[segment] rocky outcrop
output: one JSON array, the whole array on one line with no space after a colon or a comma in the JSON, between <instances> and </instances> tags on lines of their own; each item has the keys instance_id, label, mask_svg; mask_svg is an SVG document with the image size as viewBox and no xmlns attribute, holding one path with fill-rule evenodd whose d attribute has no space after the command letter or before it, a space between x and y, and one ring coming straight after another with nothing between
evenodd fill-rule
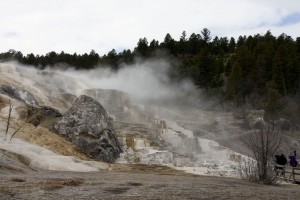
<instances>
[{"instance_id":1,"label":"rocky outcrop","mask_svg":"<svg viewBox=\"0 0 300 200\"><path fill-rule=\"evenodd\" d=\"M96 160L108 162L113 162L119 156L122 151L120 143L113 130L112 125L112 119L108 115L106 111L100 103L94 99L85 95L82 95L77 99L69 110L54 124L54 128L58 133L74 143L79 150L88 155Z\"/></svg>"},{"instance_id":2,"label":"rocky outcrop","mask_svg":"<svg viewBox=\"0 0 300 200\"><path fill-rule=\"evenodd\" d=\"M38 103L33 94L28 91L21 88L13 87L15 86L5 85L0 85L0 93L8 96L11 98L18 100L28 105L34 106L38 105Z\"/></svg>"}]
</instances>

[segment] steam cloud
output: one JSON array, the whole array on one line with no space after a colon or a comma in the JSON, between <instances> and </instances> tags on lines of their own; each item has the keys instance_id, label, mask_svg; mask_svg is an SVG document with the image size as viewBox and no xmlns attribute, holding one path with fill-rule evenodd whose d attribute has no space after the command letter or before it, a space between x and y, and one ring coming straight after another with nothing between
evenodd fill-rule
<instances>
[{"instance_id":1,"label":"steam cloud","mask_svg":"<svg viewBox=\"0 0 300 200\"><path fill-rule=\"evenodd\" d=\"M168 72L172 69L171 62L165 59L152 59L154 60L142 61L140 60L131 65L124 66L117 72L110 70L110 68L100 66L92 70L82 70L78 71L68 68L62 64L58 66L50 67L42 71L29 66L25 66L15 63L7 63L2 65L1 73L7 73L6 77L10 76L10 82L23 82L20 84L26 88L30 88L31 92L39 95L37 96L44 97L45 103L55 96L55 92L60 93L65 93L74 94L78 96L82 94L83 90L88 89L113 89L122 91L128 93L131 100L134 104L145 105L153 104L158 106L175 105L189 105L199 102L199 92L189 79L175 83L169 79ZM54 93L49 95L49 92Z\"/></svg>"},{"instance_id":2,"label":"steam cloud","mask_svg":"<svg viewBox=\"0 0 300 200\"><path fill-rule=\"evenodd\" d=\"M70 76L76 80L80 86L80 90L85 89L94 89L98 88L105 89L116 89L128 93L132 100L137 103L181 103L194 101L197 94L196 90L191 81L187 80L175 83L168 78L168 70L170 70L171 66L170 62L162 59L157 60L143 61L128 66L125 66L117 72L113 72L107 68L98 68L94 70L86 71L59 71L65 76Z\"/></svg>"}]
</instances>

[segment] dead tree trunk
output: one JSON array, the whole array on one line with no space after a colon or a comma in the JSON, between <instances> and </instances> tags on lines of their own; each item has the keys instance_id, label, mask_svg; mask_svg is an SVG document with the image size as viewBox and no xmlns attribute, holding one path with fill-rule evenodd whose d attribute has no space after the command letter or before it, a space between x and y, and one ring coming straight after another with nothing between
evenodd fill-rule
<instances>
[{"instance_id":1,"label":"dead tree trunk","mask_svg":"<svg viewBox=\"0 0 300 200\"><path fill-rule=\"evenodd\" d=\"M5 135L4 141L7 141L8 139L8 137L7 139L9 131L12 127L11 126L12 112L13 106L10 99L9 100L9 106L8 115L7 122L6 126ZM27 121L28 117L27 117L24 123L18 127L16 128L15 129L15 130L11 136L9 140L9 142L11 141L14 136L24 125Z\"/></svg>"},{"instance_id":2,"label":"dead tree trunk","mask_svg":"<svg viewBox=\"0 0 300 200\"><path fill-rule=\"evenodd\" d=\"M5 141L6 141L8 133L9 128L10 128L11 114L13 106L11 103L10 98L9 100L9 111L8 115L7 124L5 132Z\"/></svg>"}]
</instances>

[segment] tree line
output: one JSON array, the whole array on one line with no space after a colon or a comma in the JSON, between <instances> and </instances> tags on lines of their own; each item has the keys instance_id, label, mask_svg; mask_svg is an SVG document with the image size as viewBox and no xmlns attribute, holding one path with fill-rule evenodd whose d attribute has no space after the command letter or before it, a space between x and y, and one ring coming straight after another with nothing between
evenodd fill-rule
<instances>
[{"instance_id":1,"label":"tree line","mask_svg":"<svg viewBox=\"0 0 300 200\"><path fill-rule=\"evenodd\" d=\"M199 34L193 33L188 37L185 30L177 41L168 32L162 42L153 39L150 43L145 37L138 40L136 47L132 50L128 49L118 53L114 48L106 54L101 56L93 50L88 54L74 54L50 52L45 55L36 55L32 54L23 55L20 51L11 50L0 54L0 61L16 60L23 64L36 66L38 68L43 69L47 66L51 67L59 63L64 63L76 69L91 69L103 66L110 67L114 70L118 70L126 64L131 64L135 62L135 58L149 59L163 54L175 59L179 64L174 65L170 71L170 77L175 80L190 78L199 88L203 88L208 94L214 94L218 95L224 99L232 101L236 106L240 106L246 103L269 110L270 116L276 116L287 99L293 98L299 99L300 91L300 36L295 39L283 33L277 37L273 36L270 30L263 35L258 34L247 36L240 36L236 39L232 37L217 37L212 38L210 31L206 27ZM296 110L300 112L300 108L296 106Z\"/></svg>"}]
</instances>

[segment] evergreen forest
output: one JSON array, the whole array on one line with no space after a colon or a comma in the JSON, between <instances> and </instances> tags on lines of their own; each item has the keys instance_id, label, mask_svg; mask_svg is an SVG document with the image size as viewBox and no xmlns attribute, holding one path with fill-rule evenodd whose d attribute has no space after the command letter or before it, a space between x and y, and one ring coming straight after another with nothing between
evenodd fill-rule
<instances>
[{"instance_id":1,"label":"evergreen forest","mask_svg":"<svg viewBox=\"0 0 300 200\"><path fill-rule=\"evenodd\" d=\"M167 58L175 61L168 74L172 80L176 81L188 78L191 79L198 88L202 89L206 95L216 97L222 102L230 102L237 108L248 105L256 109L263 109L267 112L265 118L271 120L283 117L300 124L300 37L294 38L283 33L277 37L273 36L270 30L263 35L258 34L247 36L240 36L236 39L232 37L217 37L212 38L210 30L204 28L199 34L193 33L188 37L184 30L180 38L175 39L167 33L162 43L154 39L151 41L144 37L139 39L135 48L132 50L128 49L118 53L114 48L106 54L101 56L92 49L90 53L80 54L70 54L63 52L58 53L53 51L43 55L37 55L31 54L23 55L20 51L12 50L0 54L0 62L15 61L27 65L31 65L37 68L42 69L53 66L68 66L77 70L87 70L102 67L109 67L115 71L134 63L137 58L145 60L159 58ZM62 63L65 65L57 65Z\"/></svg>"}]
</instances>

